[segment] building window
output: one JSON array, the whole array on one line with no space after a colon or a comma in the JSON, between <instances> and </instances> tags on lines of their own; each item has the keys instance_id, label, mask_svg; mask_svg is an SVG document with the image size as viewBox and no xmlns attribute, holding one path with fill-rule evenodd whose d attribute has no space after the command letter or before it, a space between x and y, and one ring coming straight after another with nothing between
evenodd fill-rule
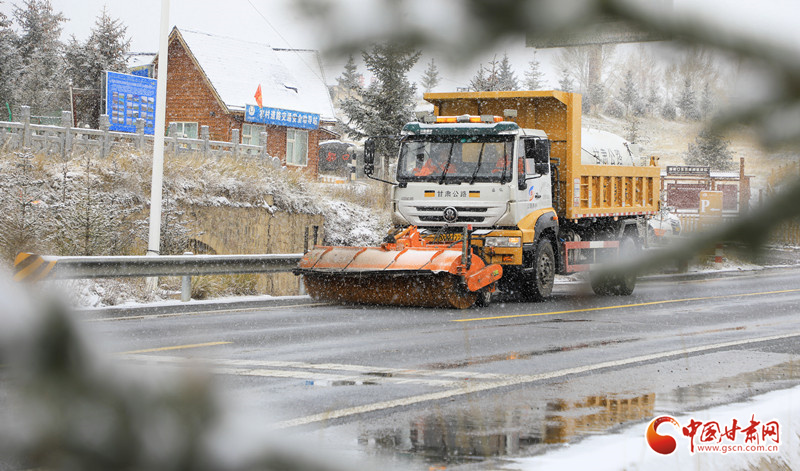
<instances>
[{"instance_id":1,"label":"building window","mask_svg":"<svg viewBox=\"0 0 800 471\"><path fill-rule=\"evenodd\" d=\"M177 137L189 138L196 139L198 138L198 122L171 122L170 125L175 124L177 128Z\"/></svg>"},{"instance_id":2,"label":"building window","mask_svg":"<svg viewBox=\"0 0 800 471\"><path fill-rule=\"evenodd\" d=\"M266 126L261 126L252 124L248 124L244 123L242 129L241 143L247 145L254 145L256 146L264 144L260 142L260 133L266 132Z\"/></svg>"},{"instance_id":3,"label":"building window","mask_svg":"<svg viewBox=\"0 0 800 471\"><path fill-rule=\"evenodd\" d=\"M286 160L287 164L302 166L307 166L308 146L308 132L306 131L288 128L287 131L287 145Z\"/></svg>"}]
</instances>

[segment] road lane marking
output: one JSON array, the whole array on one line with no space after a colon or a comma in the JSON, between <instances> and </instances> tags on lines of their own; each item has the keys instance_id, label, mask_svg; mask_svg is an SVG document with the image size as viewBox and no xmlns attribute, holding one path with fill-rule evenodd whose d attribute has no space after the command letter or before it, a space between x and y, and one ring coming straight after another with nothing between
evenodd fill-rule
<instances>
[{"instance_id":1,"label":"road lane marking","mask_svg":"<svg viewBox=\"0 0 800 471\"><path fill-rule=\"evenodd\" d=\"M329 306L331 303L312 303L306 304L275 306L226 309L218 310L196 311L171 313L153 314L143 314L130 316L110 317L102 318L86 319L85 322L108 322L130 320L138 320L149 319L168 318L184 316L193 316L204 315L223 314L245 312L268 311L282 309L287 309L303 307L308 307Z\"/></svg>"},{"instance_id":2,"label":"road lane marking","mask_svg":"<svg viewBox=\"0 0 800 471\"><path fill-rule=\"evenodd\" d=\"M140 361L169 364L209 364L213 372L218 373L245 376L257 376L311 380L350 381L358 381L372 383L414 383L435 386L451 386L458 381L473 380L492 380L505 379L513 376L488 373L408 369L325 363L311 363L292 361L246 360L193 358L169 356L131 354L128 359ZM341 371L360 374L338 375L328 373L321 373L318 371ZM431 377L439 377L448 379L431 379ZM280 370L274 368L285 368Z\"/></svg>"},{"instance_id":3,"label":"road lane marking","mask_svg":"<svg viewBox=\"0 0 800 471\"><path fill-rule=\"evenodd\" d=\"M204 343L173 346L162 347L138 350L133 351L129 351L118 353L121 355L127 355L138 354L162 351L178 350L185 349L198 348L210 346L214 346L221 345L230 344L233 342L225 341L220 341L216 342L210 342Z\"/></svg>"},{"instance_id":4,"label":"road lane marking","mask_svg":"<svg viewBox=\"0 0 800 471\"><path fill-rule=\"evenodd\" d=\"M800 336L800 331L788 334L733 341L639 356L623 360L615 360L588 365L521 377L512 377L505 380L481 383L469 382L463 383L462 387L438 392L413 396L389 401L385 401L337 410L330 411L280 422L274 425L279 429L290 428L373 412L451 398L467 394L526 384L609 368L619 367L677 356L685 356L689 354L725 348L796 337Z\"/></svg>"},{"instance_id":5,"label":"road lane marking","mask_svg":"<svg viewBox=\"0 0 800 471\"><path fill-rule=\"evenodd\" d=\"M682 302L740 297L787 293L794 292L800 292L800 289L785 290L751 293L699 297L667 300L631 304L607 306L581 309L526 314L522 314L484 317L477 318L459 319L450 320L452 322L469 322L518 318L575 313L597 311L615 309L638 307Z\"/></svg>"}]
</instances>

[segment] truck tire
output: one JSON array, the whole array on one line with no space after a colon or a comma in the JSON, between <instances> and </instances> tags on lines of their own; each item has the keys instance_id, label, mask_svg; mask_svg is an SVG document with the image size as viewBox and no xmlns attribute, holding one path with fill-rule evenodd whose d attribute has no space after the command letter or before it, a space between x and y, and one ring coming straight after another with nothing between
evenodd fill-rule
<instances>
[{"instance_id":1,"label":"truck tire","mask_svg":"<svg viewBox=\"0 0 800 471\"><path fill-rule=\"evenodd\" d=\"M637 275L634 273L630 274L614 275L596 275L591 277L591 287L595 294L601 296L628 296L632 294L635 288ZM634 239L630 237L624 237L620 242L620 257L634 256L638 251L638 247Z\"/></svg>"},{"instance_id":2,"label":"truck tire","mask_svg":"<svg viewBox=\"0 0 800 471\"><path fill-rule=\"evenodd\" d=\"M535 301L542 301L551 295L553 287L556 267L554 253L552 245L549 240L545 238L541 238L537 244L534 254L533 266L525 279L526 286L524 291L527 299Z\"/></svg>"},{"instance_id":3,"label":"truck tire","mask_svg":"<svg viewBox=\"0 0 800 471\"><path fill-rule=\"evenodd\" d=\"M481 308L488 307L491 303L492 293L488 289L478 292L478 296L476 300L476 306Z\"/></svg>"}]
</instances>

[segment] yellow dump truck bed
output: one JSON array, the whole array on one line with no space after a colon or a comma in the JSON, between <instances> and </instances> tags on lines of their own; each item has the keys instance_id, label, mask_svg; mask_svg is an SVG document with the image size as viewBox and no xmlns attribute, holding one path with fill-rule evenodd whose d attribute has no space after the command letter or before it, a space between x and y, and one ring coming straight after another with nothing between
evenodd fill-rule
<instances>
[{"instance_id":1,"label":"yellow dump truck bed","mask_svg":"<svg viewBox=\"0 0 800 471\"><path fill-rule=\"evenodd\" d=\"M590 217L624 216L656 213L658 209L660 186L660 170L657 165L639 166L585 165L581 164L581 94L557 91L504 91L494 92L428 93L423 97L435 106L435 115L491 114L503 116L505 109L516 109L518 114L514 121L522 128L544 130L551 142L551 161L558 166L558 182L556 210L560 218L575 219Z\"/></svg>"}]
</instances>

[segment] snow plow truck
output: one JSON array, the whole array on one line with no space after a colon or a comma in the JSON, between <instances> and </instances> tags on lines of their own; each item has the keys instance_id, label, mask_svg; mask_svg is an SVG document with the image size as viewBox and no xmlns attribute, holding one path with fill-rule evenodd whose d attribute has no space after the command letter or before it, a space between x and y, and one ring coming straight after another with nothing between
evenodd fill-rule
<instances>
[{"instance_id":1,"label":"snow plow truck","mask_svg":"<svg viewBox=\"0 0 800 471\"><path fill-rule=\"evenodd\" d=\"M429 93L423 97L434 105L434 115L404 125L400 137L400 150L391 195L391 210L396 230L378 247L316 246L305 254L294 273L301 275L311 297L332 302L462 308L488 303L497 289L531 300L542 300L551 295L555 275L591 270L607 259L623 257L639 248L646 229L646 218L658 211L660 187L659 168L654 158L641 166L636 148L620 137L599 131L581 130L581 95L558 91L511 91L497 92ZM635 287L636 275L599 271L605 276L590 276L592 288L599 295L630 295ZM365 174L373 173L375 141L365 142Z\"/></svg>"}]
</instances>

